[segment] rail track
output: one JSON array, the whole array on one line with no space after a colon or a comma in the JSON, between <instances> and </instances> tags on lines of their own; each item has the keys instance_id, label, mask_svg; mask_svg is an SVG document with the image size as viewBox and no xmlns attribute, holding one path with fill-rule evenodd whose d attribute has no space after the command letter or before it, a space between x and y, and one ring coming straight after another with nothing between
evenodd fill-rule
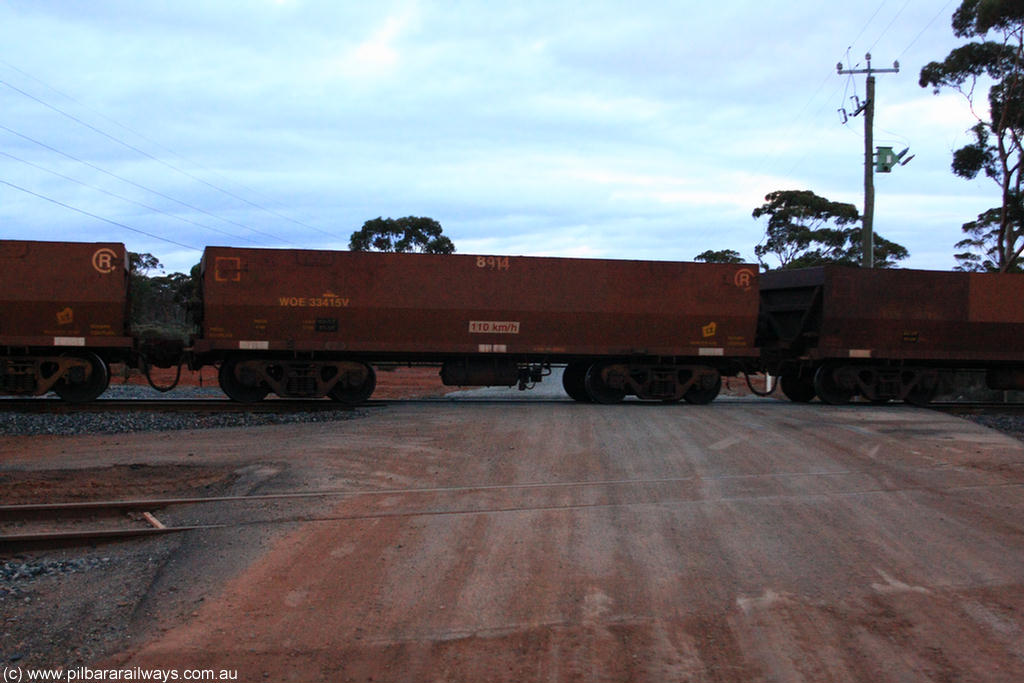
<instances>
[{"instance_id":1,"label":"rail track","mask_svg":"<svg viewBox=\"0 0 1024 683\"><path fill-rule=\"evenodd\" d=\"M0 531L0 554L22 550L74 546L197 530L223 528L224 524L210 524L168 525L159 520L154 512L175 506L265 502L279 500L293 500L353 495L353 492L325 491L236 496L185 497L0 505L0 528L7 527L22 528L26 525L33 528L9 533Z\"/></svg>"},{"instance_id":2,"label":"rail track","mask_svg":"<svg viewBox=\"0 0 1024 683\"><path fill-rule=\"evenodd\" d=\"M1024 414L1024 403L984 402L934 402L927 407L943 412L962 414L987 414L991 413L1014 414Z\"/></svg>"},{"instance_id":3,"label":"rail track","mask_svg":"<svg viewBox=\"0 0 1024 683\"><path fill-rule=\"evenodd\" d=\"M356 406L347 405L326 399L287 399L271 398L255 403L239 403L223 397L178 399L171 398L141 399L103 399L81 404L68 403L57 398L0 398L0 412L43 413L61 414L134 411L145 412L269 413L346 411L361 408L383 407L391 403L444 403L457 402L472 403L567 402L567 398L561 397L513 394L505 397L489 396L443 396L422 398L372 399ZM936 401L926 407L939 411L954 413L1024 413L1024 403L984 402L954 402ZM744 397L716 401L717 404L762 403L763 399ZM877 407L867 402L853 402L852 407ZM893 402L892 406L905 405Z\"/></svg>"},{"instance_id":4,"label":"rail track","mask_svg":"<svg viewBox=\"0 0 1024 683\"><path fill-rule=\"evenodd\" d=\"M489 514L527 511L688 504L694 501L686 495L680 496L680 490L697 479L693 476L626 479L481 484L408 488L319 490L224 496L161 498L8 505L0 505L0 557L27 550L78 546L193 531L214 530L247 525L472 514ZM347 512L282 514L280 507L254 516L246 506L333 498L366 503ZM176 506L207 506L222 505L214 522L183 524L165 524L154 514ZM774 475L744 474L699 478L703 480L743 480L850 477L869 473L853 469L828 472L787 472ZM935 491L931 486L891 488L886 485L854 490L849 495L915 490ZM1020 488L1024 481L1008 481L999 486ZM791 493L765 493L766 498L789 497ZM976 488L972 485L951 485L949 491ZM226 511L230 505L243 506L233 516ZM396 497L404 502L395 506Z\"/></svg>"},{"instance_id":5,"label":"rail track","mask_svg":"<svg viewBox=\"0 0 1024 683\"><path fill-rule=\"evenodd\" d=\"M70 403L54 398L17 398L13 399L0 399L0 410L27 413L41 413L64 414L108 412L163 412L256 413L342 411L383 404L379 402L368 402L359 406L352 406L325 399L270 399L250 404L237 403L226 398L186 399L100 399L92 402L79 404Z\"/></svg>"}]
</instances>

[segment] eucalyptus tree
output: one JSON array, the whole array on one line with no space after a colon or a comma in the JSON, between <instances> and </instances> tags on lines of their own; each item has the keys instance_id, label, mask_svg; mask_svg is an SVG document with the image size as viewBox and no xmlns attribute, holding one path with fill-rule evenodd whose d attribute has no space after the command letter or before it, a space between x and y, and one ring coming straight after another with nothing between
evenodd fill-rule
<instances>
[{"instance_id":1,"label":"eucalyptus tree","mask_svg":"<svg viewBox=\"0 0 1024 683\"><path fill-rule=\"evenodd\" d=\"M832 201L809 190L782 190L767 194L764 204L753 211L752 216L756 219L768 217L765 239L754 248L755 254L764 269L771 268L765 259L771 257L778 261L778 268L796 268L828 264L858 266L861 262L861 249L860 214L853 204ZM876 234L874 238L874 267L893 267L896 262L909 256L907 249Z\"/></svg>"},{"instance_id":2,"label":"eucalyptus tree","mask_svg":"<svg viewBox=\"0 0 1024 683\"><path fill-rule=\"evenodd\" d=\"M964 0L951 18L954 35L972 41L951 51L943 61L930 63L921 69L919 84L939 92L946 88L962 93L977 121L970 129L971 141L953 153L952 170L958 176L972 180L982 173L1000 186L1001 203L962 227L967 237L956 245L965 251L956 255L961 270L1009 271L1019 269L1024 246L1024 199L1022 169L1024 161L1024 4L1018 0ZM987 99L982 103L978 86L988 84Z\"/></svg>"}]
</instances>

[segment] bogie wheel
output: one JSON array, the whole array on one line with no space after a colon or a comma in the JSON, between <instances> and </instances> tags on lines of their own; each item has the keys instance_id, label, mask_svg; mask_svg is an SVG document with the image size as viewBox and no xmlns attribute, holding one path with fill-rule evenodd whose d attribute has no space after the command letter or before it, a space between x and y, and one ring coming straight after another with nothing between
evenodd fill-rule
<instances>
[{"instance_id":1,"label":"bogie wheel","mask_svg":"<svg viewBox=\"0 0 1024 683\"><path fill-rule=\"evenodd\" d=\"M90 364L89 376L82 381L70 381L66 378L59 380L52 388L62 400L72 403L82 403L92 401L102 394L109 387L110 377L109 368L102 358L90 352L72 354L76 357L86 361Z\"/></svg>"},{"instance_id":2,"label":"bogie wheel","mask_svg":"<svg viewBox=\"0 0 1024 683\"><path fill-rule=\"evenodd\" d=\"M367 374L362 384L355 386L351 386L343 385L340 380L331 390L327 395L333 400L346 405L358 405L363 403L368 400L374 391L376 386L376 377L374 369L370 366L364 364Z\"/></svg>"},{"instance_id":3,"label":"bogie wheel","mask_svg":"<svg viewBox=\"0 0 1024 683\"><path fill-rule=\"evenodd\" d=\"M589 368L589 364L585 362L574 362L568 364L563 373L562 379L563 387L570 398L577 402L586 403L593 402L586 388L586 376Z\"/></svg>"},{"instance_id":4,"label":"bogie wheel","mask_svg":"<svg viewBox=\"0 0 1024 683\"><path fill-rule=\"evenodd\" d=\"M236 369L239 360L232 358L227 358L221 364L218 375L219 383L222 390L230 399L242 403L255 403L261 401L270 391L261 381L245 382L237 377Z\"/></svg>"},{"instance_id":5,"label":"bogie wheel","mask_svg":"<svg viewBox=\"0 0 1024 683\"><path fill-rule=\"evenodd\" d=\"M801 403L806 403L811 401L816 395L814 385L812 380L802 376L794 374L783 374L779 381L779 385L782 392L790 401Z\"/></svg>"},{"instance_id":6,"label":"bogie wheel","mask_svg":"<svg viewBox=\"0 0 1024 683\"><path fill-rule=\"evenodd\" d=\"M904 400L911 405L922 407L929 405L935 397L938 391L938 383L932 383L931 386L923 383L923 380L919 380L917 384L907 393Z\"/></svg>"},{"instance_id":7,"label":"bogie wheel","mask_svg":"<svg viewBox=\"0 0 1024 683\"><path fill-rule=\"evenodd\" d=\"M683 400L690 404L701 405L710 403L717 397L720 392L722 384L721 375L716 371L712 374L704 374L684 393Z\"/></svg>"},{"instance_id":8,"label":"bogie wheel","mask_svg":"<svg viewBox=\"0 0 1024 683\"><path fill-rule=\"evenodd\" d=\"M626 390L616 388L609 385L602 376L602 371L610 365L602 363L594 363L587 371L585 377L585 385L586 391L592 401L601 404L614 404L622 402L626 395Z\"/></svg>"},{"instance_id":9,"label":"bogie wheel","mask_svg":"<svg viewBox=\"0 0 1024 683\"><path fill-rule=\"evenodd\" d=\"M838 383L834 373L841 368L831 364L823 364L815 373L813 385L815 392L822 401L831 405L846 405L850 400L855 392L852 388L845 388Z\"/></svg>"}]
</instances>

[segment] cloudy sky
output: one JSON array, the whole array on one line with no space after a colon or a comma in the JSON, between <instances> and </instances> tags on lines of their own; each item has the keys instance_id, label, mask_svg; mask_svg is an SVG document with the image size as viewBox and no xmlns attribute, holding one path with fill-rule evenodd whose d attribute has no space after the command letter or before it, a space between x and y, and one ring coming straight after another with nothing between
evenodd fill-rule
<instances>
[{"instance_id":1,"label":"cloudy sky","mask_svg":"<svg viewBox=\"0 0 1024 683\"><path fill-rule=\"evenodd\" d=\"M287 0L0 0L0 234L3 238L114 241L157 256L171 270L185 270L200 259L202 245L346 248L350 234L374 217L429 216L440 221L460 252L687 260L707 249L734 248L750 260L765 228L750 213L774 189L810 189L831 199L863 205L863 118L843 124L838 110L865 96L864 77L839 76L835 64L862 69L869 50L878 69L900 60L900 73L878 75L875 144L910 148L915 160L891 174L876 176L876 231L910 248L908 267L949 269L962 224L998 202L998 188L988 180L964 181L949 172L951 151L967 142L972 114L959 94L935 95L917 85L920 68L961 43L950 31L950 18L960 0L867 0L844 3L797 0L531 2Z\"/></svg>"}]
</instances>

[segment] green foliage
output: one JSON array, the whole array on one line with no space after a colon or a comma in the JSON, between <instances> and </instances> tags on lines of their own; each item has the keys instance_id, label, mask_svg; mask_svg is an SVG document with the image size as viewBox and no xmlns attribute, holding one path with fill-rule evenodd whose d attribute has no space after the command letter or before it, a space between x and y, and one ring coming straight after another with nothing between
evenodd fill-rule
<instances>
[{"instance_id":1,"label":"green foliage","mask_svg":"<svg viewBox=\"0 0 1024 683\"><path fill-rule=\"evenodd\" d=\"M141 253L129 252L129 266L131 275L140 275L144 276L151 270L163 269L162 265L156 257L148 253Z\"/></svg>"},{"instance_id":2,"label":"green foliage","mask_svg":"<svg viewBox=\"0 0 1024 683\"><path fill-rule=\"evenodd\" d=\"M187 339L194 329L187 311L197 309L199 268L198 263L188 275L179 272L149 276L149 271L163 271L162 265L154 255L146 253L140 254L129 252L130 274L130 291L131 305L130 318L133 332L140 336Z\"/></svg>"},{"instance_id":3,"label":"green foliage","mask_svg":"<svg viewBox=\"0 0 1024 683\"><path fill-rule=\"evenodd\" d=\"M450 254L455 252L455 247L451 240L442 234L442 226L432 218L407 216L399 219L384 219L380 217L365 222L362 228L351 235L349 247L352 251L415 252L435 254Z\"/></svg>"},{"instance_id":4,"label":"green foliage","mask_svg":"<svg viewBox=\"0 0 1024 683\"><path fill-rule=\"evenodd\" d=\"M765 240L755 247L755 254L763 268L770 269L764 258L772 255L779 261L778 268L797 268L829 264L838 264L856 266L861 263L861 239L860 216L855 206L851 204L831 201L808 190L788 190L769 193L765 198L766 203L753 211L752 216L756 219L767 216L768 220ZM909 256L907 248L874 234L874 261L876 267L894 267L896 262Z\"/></svg>"},{"instance_id":5,"label":"green foliage","mask_svg":"<svg viewBox=\"0 0 1024 683\"><path fill-rule=\"evenodd\" d=\"M1019 0L964 0L951 18L953 31L958 38L981 39L956 48L942 62L931 62L922 68L919 81L920 87L930 87L937 93L946 87L959 92L969 101L978 123L970 129L973 140L953 153L952 171L961 178L974 179L982 172L1001 187L1001 206L962 226L967 237L956 245L970 250L957 255L958 269L1007 271L1019 268L1024 245L1024 215L1019 208L1022 191L1022 163L1024 159L1024 4ZM990 80L987 117L979 115L975 107L975 92L980 79Z\"/></svg>"},{"instance_id":6,"label":"green foliage","mask_svg":"<svg viewBox=\"0 0 1024 683\"><path fill-rule=\"evenodd\" d=\"M952 24L955 36L963 38L978 35L983 35L991 30L995 30L1004 32L1012 29L1024 22L1024 5L1018 0L964 0L953 16Z\"/></svg>"},{"instance_id":7,"label":"green foliage","mask_svg":"<svg viewBox=\"0 0 1024 683\"><path fill-rule=\"evenodd\" d=\"M976 220L964 224L962 228L967 237L956 243L956 248L964 250L954 255L957 262L955 270L970 272L1000 272L997 235L1002 213L1001 207L996 207L981 213ZM1005 272L1024 272L1024 259L1018 258L1015 262L1004 268ZM1011 206L1018 213L1023 211L1019 197ZM1017 216L1014 220L1022 220L1023 216Z\"/></svg>"},{"instance_id":8,"label":"green foliage","mask_svg":"<svg viewBox=\"0 0 1024 683\"><path fill-rule=\"evenodd\" d=\"M730 249L724 249L722 250L708 250L701 253L694 257L695 261L710 263L739 264L744 263L744 260L737 251Z\"/></svg>"}]
</instances>

